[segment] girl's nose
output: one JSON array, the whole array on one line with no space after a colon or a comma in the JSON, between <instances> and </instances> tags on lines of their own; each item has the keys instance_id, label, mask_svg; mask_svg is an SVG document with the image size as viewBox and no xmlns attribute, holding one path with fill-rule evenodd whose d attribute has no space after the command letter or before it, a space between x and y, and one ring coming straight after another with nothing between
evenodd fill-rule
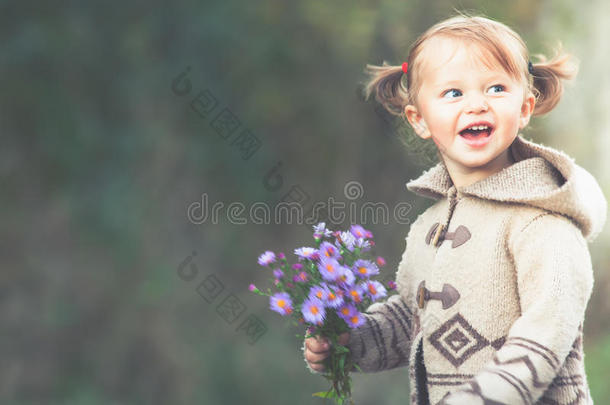
<instances>
[{"instance_id":1,"label":"girl's nose","mask_svg":"<svg viewBox=\"0 0 610 405\"><path fill-rule=\"evenodd\" d=\"M467 99L466 111L470 113L477 113L487 111L488 107L487 101L483 94L471 94Z\"/></svg>"}]
</instances>

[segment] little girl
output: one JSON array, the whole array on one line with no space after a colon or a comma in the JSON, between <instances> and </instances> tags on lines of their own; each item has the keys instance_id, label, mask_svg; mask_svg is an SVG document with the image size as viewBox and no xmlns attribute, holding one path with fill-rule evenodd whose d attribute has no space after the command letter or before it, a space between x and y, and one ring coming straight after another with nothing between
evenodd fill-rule
<instances>
[{"instance_id":1,"label":"little girl","mask_svg":"<svg viewBox=\"0 0 610 405\"><path fill-rule=\"evenodd\" d=\"M565 153L525 139L519 132L526 127L531 116L547 113L558 103L563 91L562 80L574 77L569 55L559 54L552 59L532 63L523 40L508 26L486 18L460 15L434 25L415 41L403 66L371 66L374 75L367 87L367 97L372 93L392 113L404 116L422 139L433 139L441 161L405 186L414 193L435 200L434 204L419 216L408 231L405 250L396 275L399 294L367 308L365 325L340 337L364 373L409 366L411 404L592 404L583 361L583 319L593 285L593 272L587 242L593 242L606 221L606 200L594 178ZM323 361L328 355L328 339L309 338L304 342L305 360L312 371L324 371Z\"/></svg>"}]
</instances>

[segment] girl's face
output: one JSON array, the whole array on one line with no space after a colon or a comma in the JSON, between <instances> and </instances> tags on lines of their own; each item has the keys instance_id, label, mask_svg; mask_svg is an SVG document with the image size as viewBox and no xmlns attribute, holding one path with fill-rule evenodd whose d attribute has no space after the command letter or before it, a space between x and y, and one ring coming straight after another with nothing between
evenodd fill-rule
<instances>
[{"instance_id":1,"label":"girl's face","mask_svg":"<svg viewBox=\"0 0 610 405\"><path fill-rule=\"evenodd\" d=\"M427 51L420 75L422 82L417 97L418 106L408 105L405 109L405 114L418 135L424 139L433 138L452 177L457 186L470 184L511 164L508 149L520 130L527 125L535 104L535 97L528 92L524 84L513 78L499 66L491 67L480 59L481 52L472 45L464 44L448 38L437 38Z\"/></svg>"}]
</instances>

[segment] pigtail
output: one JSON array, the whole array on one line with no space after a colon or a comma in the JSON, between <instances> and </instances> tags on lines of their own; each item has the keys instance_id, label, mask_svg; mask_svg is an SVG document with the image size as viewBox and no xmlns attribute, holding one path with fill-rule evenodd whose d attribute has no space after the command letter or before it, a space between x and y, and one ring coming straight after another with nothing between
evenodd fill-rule
<instances>
[{"instance_id":1,"label":"pigtail","mask_svg":"<svg viewBox=\"0 0 610 405\"><path fill-rule=\"evenodd\" d=\"M404 73L401 66L390 66L384 61L382 66L376 66L367 64L365 71L371 77L365 86L364 90L365 96L365 100L368 100L373 92L375 93L375 99L384 106L387 111L394 115L400 116L404 114L403 107L407 104L408 96L407 91L402 83Z\"/></svg>"},{"instance_id":2,"label":"pigtail","mask_svg":"<svg viewBox=\"0 0 610 405\"><path fill-rule=\"evenodd\" d=\"M544 55L539 54L535 56L539 59L539 63L532 63L533 69L531 73L533 77L533 91L536 98L536 104L533 115L542 115L552 110L557 104L563 94L564 88L563 81L573 79L576 75L578 71L578 61L574 56L561 52L561 44L557 50L554 57L548 61Z\"/></svg>"}]
</instances>

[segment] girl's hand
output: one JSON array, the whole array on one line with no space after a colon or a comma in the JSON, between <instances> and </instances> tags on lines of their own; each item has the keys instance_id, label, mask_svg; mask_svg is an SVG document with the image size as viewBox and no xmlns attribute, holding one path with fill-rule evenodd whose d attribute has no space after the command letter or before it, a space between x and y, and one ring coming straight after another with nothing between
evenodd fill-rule
<instances>
[{"instance_id":1,"label":"girl's hand","mask_svg":"<svg viewBox=\"0 0 610 405\"><path fill-rule=\"evenodd\" d=\"M305 339L305 345L304 356L310 368L317 372L324 372L325 367L322 363L330 354L330 341L325 336L317 336ZM345 332L339 336L338 340L340 345L346 345L350 339L350 332Z\"/></svg>"}]
</instances>

